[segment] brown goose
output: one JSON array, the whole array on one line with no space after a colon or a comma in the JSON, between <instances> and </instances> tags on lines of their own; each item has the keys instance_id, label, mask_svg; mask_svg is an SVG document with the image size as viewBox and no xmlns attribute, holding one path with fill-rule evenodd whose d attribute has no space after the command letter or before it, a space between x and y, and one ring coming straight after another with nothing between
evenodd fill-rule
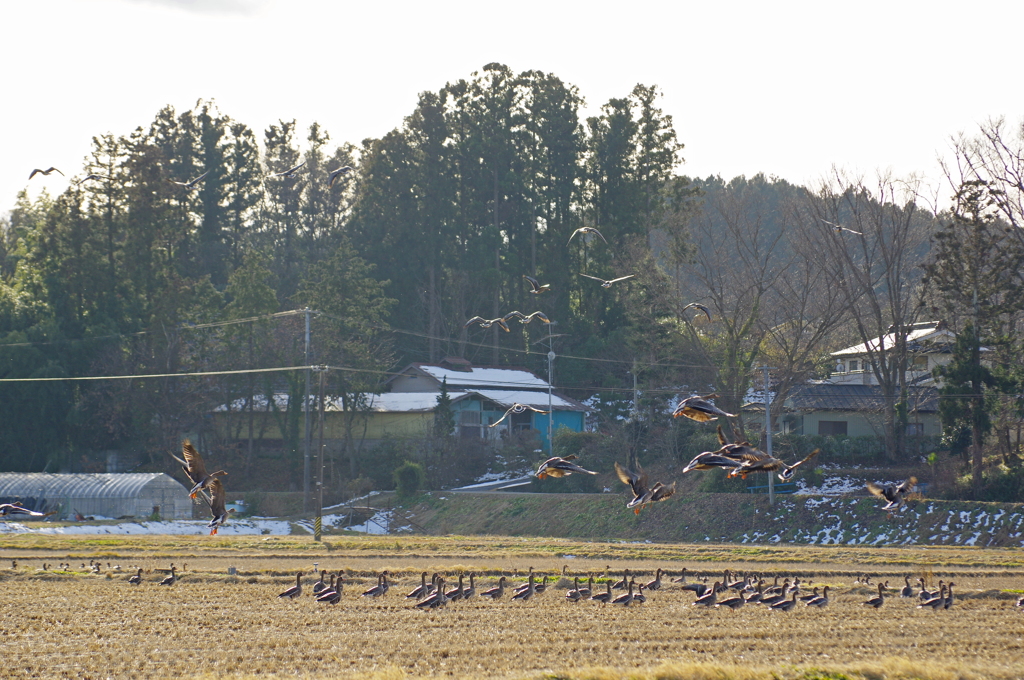
<instances>
[{"instance_id":1,"label":"brown goose","mask_svg":"<svg viewBox=\"0 0 1024 680\"><path fill-rule=\"evenodd\" d=\"M917 605L918 608L931 608L934 610L943 607L945 603L947 586L943 584L940 588L940 594L926 600Z\"/></svg>"},{"instance_id":2,"label":"brown goose","mask_svg":"<svg viewBox=\"0 0 1024 680\"><path fill-rule=\"evenodd\" d=\"M594 227L585 226L577 229L571 234L570 238L567 243L567 246L577 234L588 234L592 233L597 235L603 241L607 244L608 242L598 229Z\"/></svg>"},{"instance_id":3,"label":"brown goose","mask_svg":"<svg viewBox=\"0 0 1024 680\"><path fill-rule=\"evenodd\" d=\"M163 585L169 586L173 585L177 581L176 572L176 568L172 565L170 568L170 575L163 579L158 585L165 586Z\"/></svg>"},{"instance_id":4,"label":"brown goose","mask_svg":"<svg viewBox=\"0 0 1024 680\"><path fill-rule=\"evenodd\" d=\"M717 592L721 586L721 582L715 582L713 586L709 589L707 593L699 597L693 602L693 606L698 606L711 607L717 602Z\"/></svg>"},{"instance_id":5,"label":"brown goose","mask_svg":"<svg viewBox=\"0 0 1024 680\"><path fill-rule=\"evenodd\" d=\"M625 468L616 461L614 464L617 475L621 481L629 486L635 497L627 503L627 508L633 509L635 514L639 514L642 508L652 503L665 500L674 494L676 489L676 483L667 486L658 481L654 486L648 486L648 475L639 467L635 470Z\"/></svg>"},{"instance_id":6,"label":"brown goose","mask_svg":"<svg viewBox=\"0 0 1024 680\"><path fill-rule=\"evenodd\" d=\"M797 591L793 589L791 598L787 600L782 600L771 605L770 608L775 611L790 611L795 607L797 598Z\"/></svg>"},{"instance_id":7,"label":"brown goose","mask_svg":"<svg viewBox=\"0 0 1024 680\"><path fill-rule=\"evenodd\" d=\"M328 179L328 186L332 187L336 180L341 176L353 172L353 168L350 166L345 166L329 172Z\"/></svg>"},{"instance_id":8,"label":"brown goose","mask_svg":"<svg viewBox=\"0 0 1024 680\"><path fill-rule=\"evenodd\" d=\"M431 586L428 587L426 582L427 572L422 572L421 577L421 584L405 596L406 598L419 599L423 597L433 590L433 578Z\"/></svg>"},{"instance_id":9,"label":"brown goose","mask_svg":"<svg viewBox=\"0 0 1024 680\"><path fill-rule=\"evenodd\" d=\"M314 596L318 595L328 587L325 582L325 578L329 576L328 570L320 571L319 580L313 585L312 589L312 593Z\"/></svg>"},{"instance_id":10,"label":"brown goose","mask_svg":"<svg viewBox=\"0 0 1024 680\"><path fill-rule=\"evenodd\" d=\"M599 282L603 288L610 288L614 284L618 282L627 280L635 277L635 275L628 275L609 280L607 280L597 277L584 274L579 275Z\"/></svg>"},{"instance_id":11,"label":"brown goose","mask_svg":"<svg viewBox=\"0 0 1024 680\"><path fill-rule=\"evenodd\" d=\"M170 455L182 465L182 469L194 485L189 491L190 498L195 499L200 490L208 488L214 479L218 476L228 475L223 469L209 474L204 462L198 451L194 448L189 439L185 439L182 444L182 452L184 459L180 458L172 453Z\"/></svg>"},{"instance_id":12,"label":"brown goose","mask_svg":"<svg viewBox=\"0 0 1024 680\"><path fill-rule=\"evenodd\" d=\"M497 585L480 593L480 597L488 597L494 600L498 600L502 598L504 593L504 588L506 580L506 576L501 576Z\"/></svg>"},{"instance_id":13,"label":"brown goose","mask_svg":"<svg viewBox=\"0 0 1024 680\"><path fill-rule=\"evenodd\" d=\"M655 579L644 585L647 590L654 590L652 591L660 590L662 583L661 578L663 571L660 567L656 571L656 575Z\"/></svg>"},{"instance_id":14,"label":"brown goose","mask_svg":"<svg viewBox=\"0 0 1024 680\"><path fill-rule=\"evenodd\" d=\"M589 598L593 601L599 601L606 604L612 601L613 597L612 589L610 580L606 582L607 591L603 593L594 594Z\"/></svg>"},{"instance_id":15,"label":"brown goose","mask_svg":"<svg viewBox=\"0 0 1024 680\"><path fill-rule=\"evenodd\" d=\"M439 578L437 582L435 591L423 599L417 602L414 606L423 609L431 609L447 605L447 600L444 587L445 583L444 578Z\"/></svg>"},{"instance_id":16,"label":"brown goose","mask_svg":"<svg viewBox=\"0 0 1024 680\"><path fill-rule=\"evenodd\" d=\"M197 177L186 182L182 182L174 180L167 179L172 183L185 188L192 188L198 183L206 178L213 170L209 170Z\"/></svg>"},{"instance_id":17,"label":"brown goose","mask_svg":"<svg viewBox=\"0 0 1024 680\"><path fill-rule=\"evenodd\" d=\"M459 578L458 586L445 594L446 598L450 601L454 602L462 599L464 591L464 574L460 573Z\"/></svg>"},{"instance_id":18,"label":"brown goose","mask_svg":"<svg viewBox=\"0 0 1024 680\"><path fill-rule=\"evenodd\" d=\"M947 594L943 606L944 609L948 609L953 606L954 602L953 590L954 582L950 582L947 587Z\"/></svg>"},{"instance_id":19,"label":"brown goose","mask_svg":"<svg viewBox=\"0 0 1024 680\"><path fill-rule=\"evenodd\" d=\"M389 587L387 580L388 573L386 570L379 573L377 585L363 592L362 596L375 598L383 596L387 591Z\"/></svg>"},{"instance_id":20,"label":"brown goose","mask_svg":"<svg viewBox=\"0 0 1024 680\"><path fill-rule=\"evenodd\" d=\"M633 603L634 599L633 589L634 585L633 581L629 581L627 594L618 597L612 600L611 604L616 604L624 606L628 606Z\"/></svg>"},{"instance_id":21,"label":"brown goose","mask_svg":"<svg viewBox=\"0 0 1024 680\"><path fill-rule=\"evenodd\" d=\"M136 574L128 578L128 583L135 585L141 584L143 569L139 568Z\"/></svg>"},{"instance_id":22,"label":"brown goose","mask_svg":"<svg viewBox=\"0 0 1024 680\"><path fill-rule=\"evenodd\" d=\"M629 568L624 568L624 574L622 579L612 584L612 590L626 590L630 581L630 573L631 573Z\"/></svg>"},{"instance_id":23,"label":"brown goose","mask_svg":"<svg viewBox=\"0 0 1024 680\"><path fill-rule=\"evenodd\" d=\"M543 479L548 476L558 478L570 475L573 473L583 473L592 475L596 475L599 473L584 469L580 466L570 462L578 458L574 455L570 455L565 457L553 457L543 462L539 467L536 473L537 479Z\"/></svg>"},{"instance_id":24,"label":"brown goose","mask_svg":"<svg viewBox=\"0 0 1024 680\"><path fill-rule=\"evenodd\" d=\"M234 512L234 508L226 510L226 493L220 479L214 477L208 484L211 496L208 502L213 518L207 526L211 529L210 535L217 535L219 526L222 526L230 514Z\"/></svg>"},{"instance_id":25,"label":"brown goose","mask_svg":"<svg viewBox=\"0 0 1024 680\"><path fill-rule=\"evenodd\" d=\"M52 166L45 170L37 168L30 173L29 179L31 180L36 174L40 174L46 176L50 175L52 172L56 172L61 175L64 176L64 175L60 170Z\"/></svg>"},{"instance_id":26,"label":"brown goose","mask_svg":"<svg viewBox=\"0 0 1024 680\"><path fill-rule=\"evenodd\" d=\"M526 404L514 403L498 421L487 426L491 428L495 427L505 420L510 414L518 414L530 411L541 414L548 414L549 412Z\"/></svg>"},{"instance_id":27,"label":"brown goose","mask_svg":"<svg viewBox=\"0 0 1024 680\"><path fill-rule=\"evenodd\" d=\"M806 606L813 606L819 608L823 608L827 606L829 602L828 592L829 594L829 586L825 586L820 596L806 602Z\"/></svg>"},{"instance_id":28,"label":"brown goose","mask_svg":"<svg viewBox=\"0 0 1024 680\"><path fill-rule=\"evenodd\" d=\"M301 596L302 590L301 577L303 576L303 572L298 572L296 576L296 584L290 587L278 595L279 598L284 598L295 599Z\"/></svg>"},{"instance_id":29,"label":"brown goose","mask_svg":"<svg viewBox=\"0 0 1024 680\"><path fill-rule=\"evenodd\" d=\"M734 610L742 607L746 603L743 593L741 593L737 596L731 597L717 602L713 605L717 608L726 607Z\"/></svg>"},{"instance_id":30,"label":"brown goose","mask_svg":"<svg viewBox=\"0 0 1024 680\"><path fill-rule=\"evenodd\" d=\"M718 394L711 394L704 396L692 396L679 402L673 413L673 418L684 417L700 422L707 422L715 420L719 417L736 417L735 414L728 413L717 407L708 400L716 398Z\"/></svg>"},{"instance_id":31,"label":"brown goose","mask_svg":"<svg viewBox=\"0 0 1024 680\"><path fill-rule=\"evenodd\" d=\"M578 603L583 597L580 587L579 578L574 576L574 588L567 591L565 596L567 601Z\"/></svg>"},{"instance_id":32,"label":"brown goose","mask_svg":"<svg viewBox=\"0 0 1024 680\"><path fill-rule=\"evenodd\" d=\"M337 594L337 587L340 580L340 575L338 576L331 575L329 578L329 585L325 586L324 590L315 596L316 602L330 602Z\"/></svg>"},{"instance_id":33,"label":"brown goose","mask_svg":"<svg viewBox=\"0 0 1024 680\"><path fill-rule=\"evenodd\" d=\"M877 609L881 607L884 603L884 597L883 592L884 586L881 582L878 585L878 595L867 600L863 604Z\"/></svg>"},{"instance_id":34,"label":"brown goose","mask_svg":"<svg viewBox=\"0 0 1024 680\"><path fill-rule=\"evenodd\" d=\"M470 572L469 577L470 582L468 587L463 590L462 599L464 600L468 600L476 594L475 581L475 572Z\"/></svg>"},{"instance_id":35,"label":"brown goose","mask_svg":"<svg viewBox=\"0 0 1024 680\"><path fill-rule=\"evenodd\" d=\"M551 284L545 284L541 285L537 279L527 275L523 275L523 278L527 280L531 287L530 293L538 295L547 292L551 289Z\"/></svg>"},{"instance_id":36,"label":"brown goose","mask_svg":"<svg viewBox=\"0 0 1024 680\"><path fill-rule=\"evenodd\" d=\"M526 588L515 593L512 598L514 600L518 599L524 601L524 602L530 599L536 592L536 587L534 581L534 577L531 567L531 571L528 577L528 583Z\"/></svg>"}]
</instances>

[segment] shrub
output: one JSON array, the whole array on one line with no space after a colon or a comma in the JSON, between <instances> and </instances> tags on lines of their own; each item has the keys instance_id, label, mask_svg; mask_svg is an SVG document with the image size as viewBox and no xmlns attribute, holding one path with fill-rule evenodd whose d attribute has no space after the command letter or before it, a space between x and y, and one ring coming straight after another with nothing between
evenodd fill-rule
<instances>
[{"instance_id":1,"label":"shrub","mask_svg":"<svg viewBox=\"0 0 1024 680\"><path fill-rule=\"evenodd\" d=\"M394 480L398 497L407 498L413 496L423 487L426 477L424 469L420 464L411 461L407 461L394 470Z\"/></svg>"}]
</instances>

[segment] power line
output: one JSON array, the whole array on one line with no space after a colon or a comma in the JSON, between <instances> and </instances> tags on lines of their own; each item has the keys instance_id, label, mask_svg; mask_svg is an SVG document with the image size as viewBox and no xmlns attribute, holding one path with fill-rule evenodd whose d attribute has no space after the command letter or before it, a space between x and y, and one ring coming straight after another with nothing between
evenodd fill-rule
<instances>
[{"instance_id":1,"label":"power line","mask_svg":"<svg viewBox=\"0 0 1024 680\"><path fill-rule=\"evenodd\" d=\"M0 383L27 382L87 381L94 380L110 380L143 379L178 377L197 377L231 375L265 373L303 370L313 367L301 366L293 366L291 367L282 367L255 369L250 369L180 373L130 375L108 376L87 376L20 378L0 378Z\"/></svg>"}]
</instances>

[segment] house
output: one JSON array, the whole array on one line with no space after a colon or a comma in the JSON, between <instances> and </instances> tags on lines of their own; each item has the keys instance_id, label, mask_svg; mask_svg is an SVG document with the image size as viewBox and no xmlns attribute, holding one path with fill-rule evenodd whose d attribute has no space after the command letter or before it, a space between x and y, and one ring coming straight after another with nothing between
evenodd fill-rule
<instances>
[{"instance_id":1,"label":"house","mask_svg":"<svg viewBox=\"0 0 1024 680\"><path fill-rule=\"evenodd\" d=\"M377 395L369 394L358 408L346 412L339 397L325 400L324 437L330 448L349 436L359 440L364 448L386 439L424 440L432 435L435 409L441 386L445 382L454 413L457 437L495 443L517 432L534 431L545 450L550 450L548 432L550 416L552 432L562 427L582 432L587 407L550 389L548 383L529 371L520 368L474 367L463 359L450 358L438 364L414 363L408 365L386 382L391 391ZM253 407L259 421L255 429L260 432L264 443L281 442L279 415L288 409L287 393L276 393L271 402L262 396L255 397ZM213 409L214 426L223 438L230 439L247 430L239 427L239 419L248 417L246 399L238 399ZM541 411L551 411L551 415L530 410L510 414L502 420L508 410L516 403L533 407Z\"/></svg>"},{"instance_id":2,"label":"house","mask_svg":"<svg viewBox=\"0 0 1024 680\"><path fill-rule=\"evenodd\" d=\"M883 412L884 398L879 385L835 384L824 382L817 382L796 386L785 399L777 424L782 433L836 436L884 436ZM908 386L908 418L906 434L912 436L918 435L935 436L942 434L938 414L938 389L933 386ZM751 403L744 407L745 411L759 412L763 420L763 405Z\"/></svg>"},{"instance_id":3,"label":"house","mask_svg":"<svg viewBox=\"0 0 1024 680\"><path fill-rule=\"evenodd\" d=\"M907 383L913 385L935 385L932 370L951 361L955 334L948 329L943 322L930 321L911 325L907 332L906 339L909 358L908 362ZM870 354L894 347L896 343L896 333L890 332L885 336L831 353L836 369L825 382L830 384L859 385L878 385L878 381L872 370Z\"/></svg>"}]
</instances>

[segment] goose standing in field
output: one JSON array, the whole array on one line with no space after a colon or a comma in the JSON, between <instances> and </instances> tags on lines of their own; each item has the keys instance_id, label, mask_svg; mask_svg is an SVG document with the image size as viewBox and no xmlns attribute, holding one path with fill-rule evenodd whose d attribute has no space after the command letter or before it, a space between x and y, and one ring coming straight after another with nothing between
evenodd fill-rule
<instances>
[{"instance_id":1,"label":"goose standing in field","mask_svg":"<svg viewBox=\"0 0 1024 680\"><path fill-rule=\"evenodd\" d=\"M171 564L170 571L170 575L163 579L158 585L165 586L170 586L174 584L177 580L176 575L176 568Z\"/></svg>"},{"instance_id":2,"label":"goose standing in field","mask_svg":"<svg viewBox=\"0 0 1024 680\"><path fill-rule=\"evenodd\" d=\"M503 597L506 578L505 576L501 576L497 585L480 593L480 597L488 597L494 600L498 600Z\"/></svg>"},{"instance_id":3,"label":"goose standing in field","mask_svg":"<svg viewBox=\"0 0 1024 680\"><path fill-rule=\"evenodd\" d=\"M52 166L45 170L37 168L30 173L29 180L31 180L35 175L40 174L46 176L50 175L51 173L56 172L62 176L64 176L63 172L56 168Z\"/></svg>"},{"instance_id":4,"label":"goose standing in field","mask_svg":"<svg viewBox=\"0 0 1024 680\"><path fill-rule=\"evenodd\" d=\"M713 607L717 608L726 607L734 610L742 607L746 602L742 591L739 595L722 600L715 603Z\"/></svg>"},{"instance_id":5,"label":"goose standing in field","mask_svg":"<svg viewBox=\"0 0 1024 680\"><path fill-rule=\"evenodd\" d=\"M368 589L362 593L362 596L375 598L383 596L388 591L387 578L388 573L386 570L379 573L377 585Z\"/></svg>"},{"instance_id":6,"label":"goose standing in field","mask_svg":"<svg viewBox=\"0 0 1024 680\"><path fill-rule=\"evenodd\" d=\"M329 572L327 570L319 571L319 580L313 585L312 590L312 594L316 597L318 595L328 587L325 582L325 578L329 576Z\"/></svg>"},{"instance_id":7,"label":"goose standing in field","mask_svg":"<svg viewBox=\"0 0 1024 680\"><path fill-rule=\"evenodd\" d=\"M299 571L296 576L296 583L278 595L278 598L284 598L295 599L300 597L302 593L301 577L303 576L303 572Z\"/></svg>"},{"instance_id":8,"label":"goose standing in field","mask_svg":"<svg viewBox=\"0 0 1024 680\"><path fill-rule=\"evenodd\" d=\"M811 606L819 608L823 608L827 606L829 602L829 586L826 585L823 589L823 591L821 595L813 599L806 602L806 606Z\"/></svg>"},{"instance_id":9,"label":"goose standing in field","mask_svg":"<svg viewBox=\"0 0 1024 680\"><path fill-rule=\"evenodd\" d=\"M646 584L645 585L645 589L654 591L660 590L662 583L661 578L663 571L660 567L656 571L656 575L654 579Z\"/></svg>"},{"instance_id":10,"label":"goose standing in field","mask_svg":"<svg viewBox=\"0 0 1024 680\"><path fill-rule=\"evenodd\" d=\"M947 591L945 600L943 606L944 609L948 609L952 607L954 603L953 588L955 583L951 581L947 587Z\"/></svg>"},{"instance_id":11,"label":"goose standing in field","mask_svg":"<svg viewBox=\"0 0 1024 680\"><path fill-rule=\"evenodd\" d=\"M878 585L878 592L877 596L870 598L862 604L878 609L884 604L884 596L883 592L884 586L881 582Z\"/></svg>"},{"instance_id":12,"label":"goose standing in field","mask_svg":"<svg viewBox=\"0 0 1024 680\"><path fill-rule=\"evenodd\" d=\"M629 581L627 593L612 600L611 604L616 604L629 607L628 606L633 603L634 599L633 589L634 585L633 581Z\"/></svg>"},{"instance_id":13,"label":"goose standing in field","mask_svg":"<svg viewBox=\"0 0 1024 680\"><path fill-rule=\"evenodd\" d=\"M552 457L542 463L537 470L536 475L537 479L543 479L548 476L557 478L567 476L573 473L580 473L594 475L599 474L593 471L587 470L574 463L570 462L577 459L577 455L570 455L565 457Z\"/></svg>"},{"instance_id":14,"label":"goose standing in field","mask_svg":"<svg viewBox=\"0 0 1024 680\"><path fill-rule=\"evenodd\" d=\"M462 599L464 600L468 600L476 594L475 581L475 572L470 572L469 577L469 586L463 590Z\"/></svg>"},{"instance_id":15,"label":"goose standing in field","mask_svg":"<svg viewBox=\"0 0 1024 680\"><path fill-rule=\"evenodd\" d=\"M329 172L328 179L328 186L332 187L336 180L341 176L353 172L353 168L350 166L345 166Z\"/></svg>"},{"instance_id":16,"label":"goose standing in field","mask_svg":"<svg viewBox=\"0 0 1024 680\"><path fill-rule=\"evenodd\" d=\"M635 277L635 275L628 275L609 280L606 280L599 277L592 276L585 274L580 274L580 276L600 282L602 288L608 289L614 284L618 282L627 280Z\"/></svg>"},{"instance_id":17,"label":"goose standing in field","mask_svg":"<svg viewBox=\"0 0 1024 680\"><path fill-rule=\"evenodd\" d=\"M692 396L680 401L673 412L673 418L685 417L698 422L707 422L715 420L719 417L736 417L735 415L718 408L708 400L718 398L718 394L711 394L704 396Z\"/></svg>"},{"instance_id":18,"label":"goose standing in field","mask_svg":"<svg viewBox=\"0 0 1024 680\"><path fill-rule=\"evenodd\" d=\"M613 590L626 590L628 586L630 579L630 573L631 573L629 568L625 568L624 571L623 578L612 585Z\"/></svg>"},{"instance_id":19,"label":"goose standing in field","mask_svg":"<svg viewBox=\"0 0 1024 680\"><path fill-rule=\"evenodd\" d=\"M612 586L611 588L612 583L609 579L606 583L606 591L601 593L597 593L591 596L589 600L598 601L605 605L613 600Z\"/></svg>"},{"instance_id":20,"label":"goose standing in field","mask_svg":"<svg viewBox=\"0 0 1024 680\"><path fill-rule=\"evenodd\" d=\"M439 607L447 604L447 599L445 595L445 582L443 578L439 578L436 584L435 591L415 604L415 607L423 609L430 609Z\"/></svg>"},{"instance_id":21,"label":"goose standing in field","mask_svg":"<svg viewBox=\"0 0 1024 680\"><path fill-rule=\"evenodd\" d=\"M139 585L142 581L143 568L139 568L136 574L131 576L127 579L128 583L135 585Z\"/></svg>"},{"instance_id":22,"label":"goose standing in field","mask_svg":"<svg viewBox=\"0 0 1024 680\"><path fill-rule=\"evenodd\" d=\"M536 592L536 587L534 581L534 576L531 569L531 572L528 577L528 583L526 588L515 593L512 598L514 600L519 599L525 602L529 600Z\"/></svg>"},{"instance_id":23,"label":"goose standing in field","mask_svg":"<svg viewBox=\"0 0 1024 680\"><path fill-rule=\"evenodd\" d=\"M337 582L340 577L340 573L339 576L331 575L328 577L329 583L325 588L314 596L316 601L321 602L329 602L337 593Z\"/></svg>"},{"instance_id":24,"label":"goose standing in field","mask_svg":"<svg viewBox=\"0 0 1024 680\"><path fill-rule=\"evenodd\" d=\"M537 595L544 593L548 587L548 577L546 574L542 579L541 583L536 585L534 589Z\"/></svg>"},{"instance_id":25,"label":"goose standing in field","mask_svg":"<svg viewBox=\"0 0 1024 680\"><path fill-rule=\"evenodd\" d=\"M566 592L566 600L577 604L583 597L580 586L579 577L574 577L574 587Z\"/></svg>"},{"instance_id":26,"label":"goose standing in field","mask_svg":"<svg viewBox=\"0 0 1024 680\"><path fill-rule=\"evenodd\" d=\"M943 584L940 588L940 593L936 596L923 601L917 605L917 608L931 608L934 610L940 608L945 604L947 586Z\"/></svg>"},{"instance_id":27,"label":"goose standing in field","mask_svg":"<svg viewBox=\"0 0 1024 680\"><path fill-rule=\"evenodd\" d=\"M420 599L433 591L433 579L429 588L426 582L427 572L421 572L421 584L406 595L406 599Z\"/></svg>"},{"instance_id":28,"label":"goose standing in field","mask_svg":"<svg viewBox=\"0 0 1024 680\"><path fill-rule=\"evenodd\" d=\"M462 599L464 591L464 574L460 573L459 576L458 586L445 594L446 598L450 601L454 602Z\"/></svg>"},{"instance_id":29,"label":"goose standing in field","mask_svg":"<svg viewBox=\"0 0 1024 680\"><path fill-rule=\"evenodd\" d=\"M912 586L910 585L909 580L910 576L905 574L905 586L901 589L900 594L900 598L912 598L914 595L914 591Z\"/></svg>"},{"instance_id":30,"label":"goose standing in field","mask_svg":"<svg viewBox=\"0 0 1024 680\"><path fill-rule=\"evenodd\" d=\"M199 176L186 182L182 182L170 179L168 181L182 187L189 189L193 187L198 183L205 179L212 171L212 168Z\"/></svg>"},{"instance_id":31,"label":"goose standing in field","mask_svg":"<svg viewBox=\"0 0 1024 680\"><path fill-rule=\"evenodd\" d=\"M716 581L713 586L704 594L698 597L692 604L694 606L712 607L717 602L717 593L722 584Z\"/></svg>"},{"instance_id":32,"label":"goose standing in field","mask_svg":"<svg viewBox=\"0 0 1024 680\"><path fill-rule=\"evenodd\" d=\"M570 238L567 243L567 246L577 234L596 234L605 244L609 243L597 228L585 226L577 229L571 234Z\"/></svg>"},{"instance_id":33,"label":"goose standing in field","mask_svg":"<svg viewBox=\"0 0 1024 680\"><path fill-rule=\"evenodd\" d=\"M200 490L208 489L215 477L228 475L223 469L209 473L202 457L191 443L189 439L185 439L182 443L182 451L183 459L172 453L170 455L181 464L186 476L193 482L193 486L189 491L189 497L195 499Z\"/></svg>"},{"instance_id":34,"label":"goose standing in field","mask_svg":"<svg viewBox=\"0 0 1024 680\"><path fill-rule=\"evenodd\" d=\"M796 604L798 591L793 589L790 599L784 599L769 606L772 611L784 611L788 612L794 608Z\"/></svg>"},{"instance_id":35,"label":"goose standing in field","mask_svg":"<svg viewBox=\"0 0 1024 680\"><path fill-rule=\"evenodd\" d=\"M816 599L820 596L817 587L813 587L812 593L805 595L799 597L798 599L803 602L808 602Z\"/></svg>"},{"instance_id":36,"label":"goose standing in field","mask_svg":"<svg viewBox=\"0 0 1024 680\"><path fill-rule=\"evenodd\" d=\"M686 574L687 572L687 568L683 567L680 573L679 577L671 579L671 583L678 583L687 584L687 578Z\"/></svg>"}]
</instances>

